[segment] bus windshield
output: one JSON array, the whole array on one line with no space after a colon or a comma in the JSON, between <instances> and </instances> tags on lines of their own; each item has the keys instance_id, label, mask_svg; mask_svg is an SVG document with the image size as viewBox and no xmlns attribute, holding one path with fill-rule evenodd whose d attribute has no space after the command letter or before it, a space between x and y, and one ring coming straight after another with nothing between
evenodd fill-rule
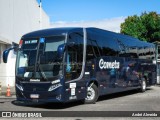
<instances>
[{"instance_id":1,"label":"bus windshield","mask_svg":"<svg viewBox=\"0 0 160 120\"><path fill-rule=\"evenodd\" d=\"M62 60L64 59L59 59L58 54L58 48L60 45L64 45L65 37L66 36L53 36L51 37L40 38L32 39L24 39L21 47L18 52L17 58L16 71L16 76L26 78L32 78L37 79L44 78L42 79L47 80L50 78L54 78L52 77L58 76L62 69Z\"/></svg>"}]
</instances>

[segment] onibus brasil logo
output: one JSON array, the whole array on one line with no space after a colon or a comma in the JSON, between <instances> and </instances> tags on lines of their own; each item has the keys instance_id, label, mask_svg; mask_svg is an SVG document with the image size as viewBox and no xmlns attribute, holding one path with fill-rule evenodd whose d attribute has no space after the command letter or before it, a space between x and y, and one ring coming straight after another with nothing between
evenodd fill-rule
<instances>
[{"instance_id":1,"label":"onibus brasil logo","mask_svg":"<svg viewBox=\"0 0 160 120\"><path fill-rule=\"evenodd\" d=\"M99 64L100 69L114 69L112 68L117 69L121 68L120 67L120 62L117 62L116 60L113 62L107 62L102 59L100 59Z\"/></svg>"}]
</instances>

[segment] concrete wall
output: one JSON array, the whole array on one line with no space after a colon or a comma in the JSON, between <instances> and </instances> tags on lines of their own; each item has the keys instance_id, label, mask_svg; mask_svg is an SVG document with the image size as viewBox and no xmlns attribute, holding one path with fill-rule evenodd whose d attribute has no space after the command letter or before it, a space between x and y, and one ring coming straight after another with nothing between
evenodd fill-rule
<instances>
[{"instance_id":1,"label":"concrete wall","mask_svg":"<svg viewBox=\"0 0 160 120\"><path fill-rule=\"evenodd\" d=\"M11 86L15 86L15 80L14 76L15 72L15 56L13 53L13 51L9 54L8 63L6 64L2 62L2 53L6 48L10 47L12 42L19 43L19 39L20 40L22 35L29 32L40 29L40 10L38 2L35 0L0 0L0 82L2 85L3 88L9 84ZM50 24L49 18L46 13L42 10L42 17L41 28L47 28L51 25Z\"/></svg>"},{"instance_id":2,"label":"concrete wall","mask_svg":"<svg viewBox=\"0 0 160 120\"><path fill-rule=\"evenodd\" d=\"M18 43L20 39L21 36L26 33L35 30L40 29L40 25L39 21L40 15L40 9L38 4L36 0L0 0L0 36L4 37L5 38ZM42 28L46 28L49 27L49 18L43 10L42 11Z\"/></svg>"}]
</instances>

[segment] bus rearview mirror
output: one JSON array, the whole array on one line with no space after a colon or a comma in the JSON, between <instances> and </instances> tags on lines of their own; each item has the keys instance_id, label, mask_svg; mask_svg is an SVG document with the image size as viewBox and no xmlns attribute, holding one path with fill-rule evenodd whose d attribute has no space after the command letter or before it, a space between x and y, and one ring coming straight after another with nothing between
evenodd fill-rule
<instances>
[{"instance_id":1,"label":"bus rearview mirror","mask_svg":"<svg viewBox=\"0 0 160 120\"><path fill-rule=\"evenodd\" d=\"M63 56L63 54L65 49L65 45L63 44L62 44L58 46L57 51L57 55L60 60Z\"/></svg>"},{"instance_id":2,"label":"bus rearview mirror","mask_svg":"<svg viewBox=\"0 0 160 120\"><path fill-rule=\"evenodd\" d=\"M8 55L10 51L10 49L6 49L8 50L3 51L3 62L6 63L7 63Z\"/></svg>"},{"instance_id":3,"label":"bus rearview mirror","mask_svg":"<svg viewBox=\"0 0 160 120\"><path fill-rule=\"evenodd\" d=\"M11 48L10 48L4 51L3 52L3 62L6 63L7 63L8 57L10 50L15 49L15 47Z\"/></svg>"}]
</instances>

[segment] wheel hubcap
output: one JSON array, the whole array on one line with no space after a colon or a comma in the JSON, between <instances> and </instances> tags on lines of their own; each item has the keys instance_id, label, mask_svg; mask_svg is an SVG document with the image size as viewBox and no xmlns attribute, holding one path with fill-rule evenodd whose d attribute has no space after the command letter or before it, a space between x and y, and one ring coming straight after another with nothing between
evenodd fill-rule
<instances>
[{"instance_id":1,"label":"wheel hubcap","mask_svg":"<svg viewBox=\"0 0 160 120\"><path fill-rule=\"evenodd\" d=\"M93 100L95 96L95 92L93 88L88 87L87 92L87 96L86 100Z\"/></svg>"}]
</instances>

